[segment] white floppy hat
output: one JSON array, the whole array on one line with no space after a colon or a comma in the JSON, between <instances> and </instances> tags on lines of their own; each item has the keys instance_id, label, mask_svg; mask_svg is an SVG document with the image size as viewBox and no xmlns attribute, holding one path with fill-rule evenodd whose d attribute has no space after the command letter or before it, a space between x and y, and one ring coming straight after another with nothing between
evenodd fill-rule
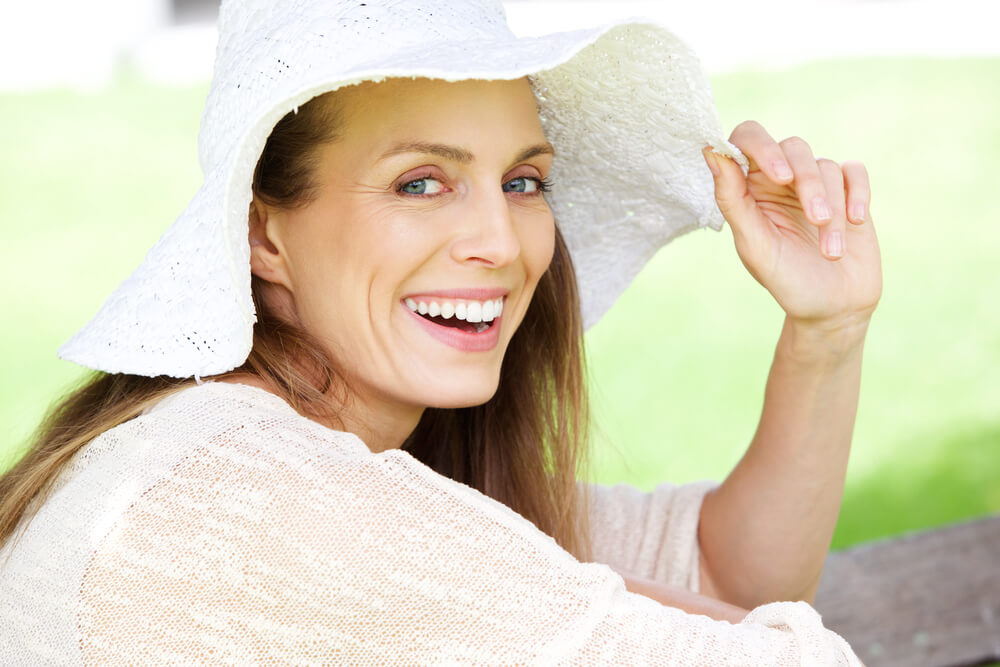
<instances>
[{"instance_id":1,"label":"white floppy hat","mask_svg":"<svg viewBox=\"0 0 1000 667\"><path fill-rule=\"evenodd\" d=\"M515 38L507 26L501 3L493 0L224 0L221 9L215 71L199 134L199 159L206 179L198 193L133 274L110 296L94 319L60 349L60 357L105 372L184 377L220 374L243 364L252 348L253 310L247 222L253 170L273 127L284 115L317 95L359 82L396 77L423 77L448 80L518 78L531 75L545 132L558 151L551 175L557 187L547 197L576 265L586 326L596 323L659 247L683 232L702 226L720 227L723 221L714 201L712 179L700 153L706 144L745 163L743 156L723 138L708 83L694 54L665 28L639 21L533 38Z\"/></svg>"}]
</instances>

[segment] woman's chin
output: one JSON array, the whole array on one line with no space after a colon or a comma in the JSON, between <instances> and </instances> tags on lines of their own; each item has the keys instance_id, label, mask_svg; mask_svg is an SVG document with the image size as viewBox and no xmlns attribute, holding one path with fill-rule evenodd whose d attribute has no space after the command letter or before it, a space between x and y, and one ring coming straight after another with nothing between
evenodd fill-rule
<instances>
[{"instance_id":1,"label":"woman's chin","mask_svg":"<svg viewBox=\"0 0 1000 667\"><path fill-rule=\"evenodd\" d=\"M437 391L428 391L430 387L425 388L423 402L427 408L453 409L473 407L487 403L496 393L499 383L497 378L490 382L470 383L463 383L457 380L446 387L435 388Z\"/></svg>"}]
</instances>

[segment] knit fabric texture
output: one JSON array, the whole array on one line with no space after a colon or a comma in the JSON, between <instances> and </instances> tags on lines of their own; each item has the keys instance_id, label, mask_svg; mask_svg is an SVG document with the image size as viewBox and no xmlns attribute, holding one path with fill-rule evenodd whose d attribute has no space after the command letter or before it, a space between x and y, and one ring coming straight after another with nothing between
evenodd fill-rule
<instances>
[{"instance_id":1,"label":"knit fabric texture","mask_svg":"<svg viewBox=\"0 0 1000 667\"><path fill-rule=\"evenodd\" d=\"M701 502L710 485L662 486L647 494L625 486L592 488L594 555L606 564L579 562L517 513L470 488L439 475L401 450L373 454L356 436L328 429L299 415L280 399L257 388L212 382L176 393L139 417L107 432L82 449L58 478L52 492L0 551L0 665L156 664L533 665L860 665L843 639L824 629L817 614L806 603L776 603L757 608L739 626L688 614L626 591L622 580L608 565L667 583L695 588L698 579L696 530Z\"/></svg>"}]
</instances>

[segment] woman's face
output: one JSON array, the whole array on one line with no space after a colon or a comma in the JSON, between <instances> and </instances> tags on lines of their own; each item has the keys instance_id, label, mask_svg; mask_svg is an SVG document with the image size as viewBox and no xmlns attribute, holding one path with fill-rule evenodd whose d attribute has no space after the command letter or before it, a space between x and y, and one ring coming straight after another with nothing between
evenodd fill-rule
<instances>
[{"instance_id":1,"label":"woman's face","mask_svg":"<svg viewBox=\"0 0 1000 667\"><path fill-rule=\"evenodd\" d=\"M382 83L356 86L337 93L341 117L337 141L322 148L314 175L318 196L305 207L288 210L266 209L256 230L266 230L266 244L255 238L252 266L256 274L289 290L298 323L325 345L358 400L385 417L394 410L420 413L424 407L462 407L485 403L495 392L506 347L525 314L536 285L551 261L554 245L554 221L541 189L552 162L552 149L543 135L532 93L526 80L447 82L427 80L392 79Z\"/></svg>"}]
</instances>

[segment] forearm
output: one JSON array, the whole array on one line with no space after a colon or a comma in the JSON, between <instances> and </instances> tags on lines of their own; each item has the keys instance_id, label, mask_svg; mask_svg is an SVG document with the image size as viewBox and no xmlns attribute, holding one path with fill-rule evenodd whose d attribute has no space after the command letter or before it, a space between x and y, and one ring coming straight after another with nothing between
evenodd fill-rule
<instances>
[{"instance_id":1,"label":"forearm","mask_svg":"<svg viewBox=\"0 0 1000 667\"><path fill-rule=\"evenodd\" d=\"M858 401L863 343L868 320L826 329L787 320L783 328L769 377L759 426L748 451L724 483L704 500L698 534L702 551L702 591L748 608L774 600L813 599L839 512Z\"/></svg>"}]
</instances>

